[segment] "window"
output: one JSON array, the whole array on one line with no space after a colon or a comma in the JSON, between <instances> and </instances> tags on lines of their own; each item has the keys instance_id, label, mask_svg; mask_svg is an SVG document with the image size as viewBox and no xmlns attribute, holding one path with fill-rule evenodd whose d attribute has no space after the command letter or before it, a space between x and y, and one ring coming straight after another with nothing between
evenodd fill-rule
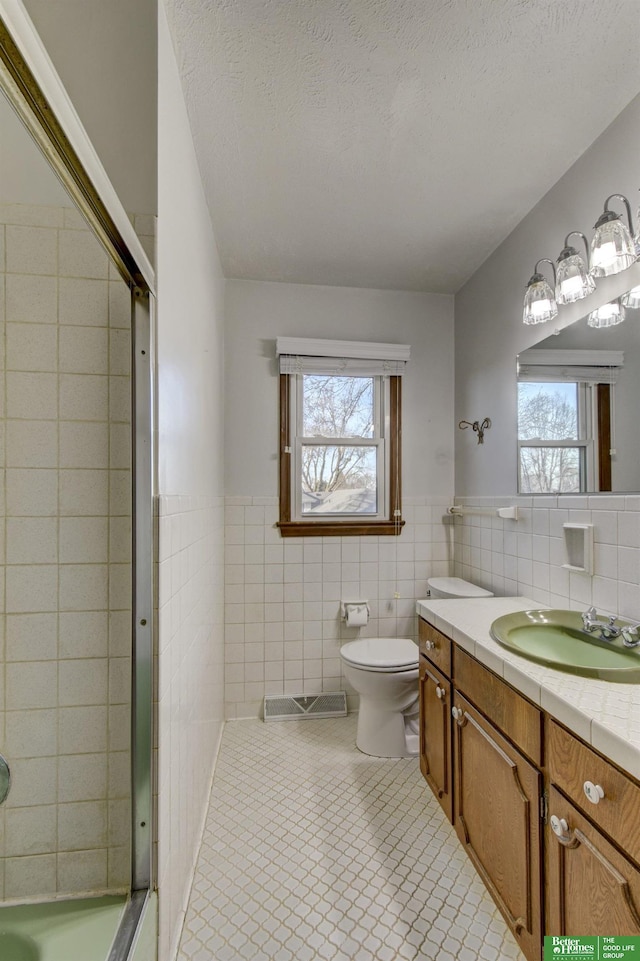
<instances>
[{"instance_id":1,"label":"window","mask_svg":"<svg viewBox=\"0 0 640 961\"><path fill-rule=\"evenodd\" d=\"M611 489L610 396L611 385L564 380L559 382L522 382L518 384L519 489L521 493L564 493Z\"/></svg>"},{"instance_id":2,"label":"window","mask_svg":"<svg viewBox=\"0 0 640 961\"><path fill-rule=\"evenodd\" d=\"M280 338L278 342L280 357L280 529L283 536L367 534L399 534L403 525L401 516L400 467L401 374L405 362L370 359L282 353L282 344L290 339ZM315 349L326 351L329 344L337 352L355 348L369 352L389 345L351 345L341 342L314 341ZM303 342L303 349L309 350L309 343Z\"/></svg>"},{"instance_id":3,"label":"window","mask_svg":"<svg viewBox=\"0 0 640 961\"><path fill-rule=\"evenodd\" d=\"M518 356L518 468L520 493L557 493L611 490L615 446L612 436L612 416L615 384L624 367L624 351L574 348L529 348Z\"/></svg>"},{"instance_id":4,"label":"window","mask_svg":"<svg viewBox=\"0 0 640 961\"><path fill-rule=\"evenodd\" d=\"M518 384L518 430L520 485L520 493L562 493L586 490L587 440L586 406L584 402L585 385L574 383L540 383L531 382Z\"/></svg>"}]
</instances>

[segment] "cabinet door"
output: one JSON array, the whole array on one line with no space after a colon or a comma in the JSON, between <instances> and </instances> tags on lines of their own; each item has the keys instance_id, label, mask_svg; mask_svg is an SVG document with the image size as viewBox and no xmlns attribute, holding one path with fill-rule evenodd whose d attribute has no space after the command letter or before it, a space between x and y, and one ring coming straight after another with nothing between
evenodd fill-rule
<instances>
[{"instance_id":1,"label":"cabinet door","mask_svg":"<svg viewBox=\"0 0 640 961\"><path fill-rule=\"evenodd\" d=\"M551 788L549 802L550 821L547 828L548 900L548 934L574 936L623 936L640 935L640 872L568 801L555 789Z\"/></svg>"},{"instance_id":2,"label":"cabinet door","mask_svg":"<svg viewBox=\"0 0 640 961\"><path fill-rule=\"evenodd\" d=\"M451 743L450 739L451 721L451 686L449 681L427 661L425 657L420 657L420 762L421 770L430 787L451 822L452 820L451 766Z\"/></svg>"},{"instance_id":3,"label":"cabinet door","mask_svg":"<svg viewBox=\"0 0 640 961\"><path fill-rule=\"evenodd\" d=\"M512 930L523 952L531 961L540 959L542 940L540 801L541 791L541 776L537 769L456 691L454 695L453 722L454 760L454 825L459 838Z\"/></svg>"}]
</instances>

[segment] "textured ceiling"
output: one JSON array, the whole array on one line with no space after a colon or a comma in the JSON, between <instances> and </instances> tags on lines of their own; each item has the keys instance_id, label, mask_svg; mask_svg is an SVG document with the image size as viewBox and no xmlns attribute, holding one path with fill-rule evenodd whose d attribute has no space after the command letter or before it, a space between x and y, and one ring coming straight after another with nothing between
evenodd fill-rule
<instances>
[{"instance_id":1,"label":"textured ceiling","mask_svg":"<svg viewBox=\"0 0 640 961\"><path fill-rule=\"evenodd\" d=\"M455 292L534 205L640 90L640 0L180 0L166 0L198 156L224 269L228 277L321 284Z\"/></svg>"}]
</instances>

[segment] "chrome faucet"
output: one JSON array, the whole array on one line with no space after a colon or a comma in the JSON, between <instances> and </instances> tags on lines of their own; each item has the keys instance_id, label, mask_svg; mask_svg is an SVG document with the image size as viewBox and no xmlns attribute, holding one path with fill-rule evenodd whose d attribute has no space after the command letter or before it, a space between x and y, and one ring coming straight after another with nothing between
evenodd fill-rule
<instances>
[{"instance_id":1,"label":"chrome faucet","mask_svg":"<svg viewBox=\"0 0 640 961\"><path fill-rule=\"evenodd\" d=\"M587 633L592 633L599 629L601 639L610 640L621 636L623 644L627 648L634 648L640 646L640 623L632 623L621 626L616 626L617 616L610 616L608 621L598 620L595 607L591 606L581 615L584 629Z\"/></svg>"},{"instance_id":2,"label":"chrome faucet","mask_svg":"<svg viewBox=\"0 0 640 961\"><path fill-rule=\"evenodd\" d=\"M611 640L620 636L623 632L622 628L615 626L616 619L616 615L609 616L608 621L597 620L597 610L592 606L581 614L584 630L590 634L598 630L602 639Z\"/></svg>"}]
</instances>

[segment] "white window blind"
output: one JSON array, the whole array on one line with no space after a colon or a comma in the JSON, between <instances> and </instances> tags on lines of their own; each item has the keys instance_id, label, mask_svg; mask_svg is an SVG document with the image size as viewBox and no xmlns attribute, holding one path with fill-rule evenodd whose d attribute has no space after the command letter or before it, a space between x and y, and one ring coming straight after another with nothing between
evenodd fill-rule
<instances>
[{"instance_id":1,"label":"white window blind","mask_svg":"<svg viewBox=\"0 0 640 961\"><path fill-rule=\"evenodd\" d=\"M411 348L407 345L297 338L279 337L276 341L276 354L279 358L280 374L305 374L322 373L347 376L400 376L404 375Z\"/></svg>"},{"instance_id":2,"label":"white window blind","mask_svg":"<svg viewBox=\"0 0 640 961\"><path fill-rule=\"evenodd\" d=\"M559 382L608 383L615 383L616 376L624 365L624 351L570 350L539 350L531 349L520 354L518 362L518 380L525 382Z\"/></svg>"}]
</instances>

